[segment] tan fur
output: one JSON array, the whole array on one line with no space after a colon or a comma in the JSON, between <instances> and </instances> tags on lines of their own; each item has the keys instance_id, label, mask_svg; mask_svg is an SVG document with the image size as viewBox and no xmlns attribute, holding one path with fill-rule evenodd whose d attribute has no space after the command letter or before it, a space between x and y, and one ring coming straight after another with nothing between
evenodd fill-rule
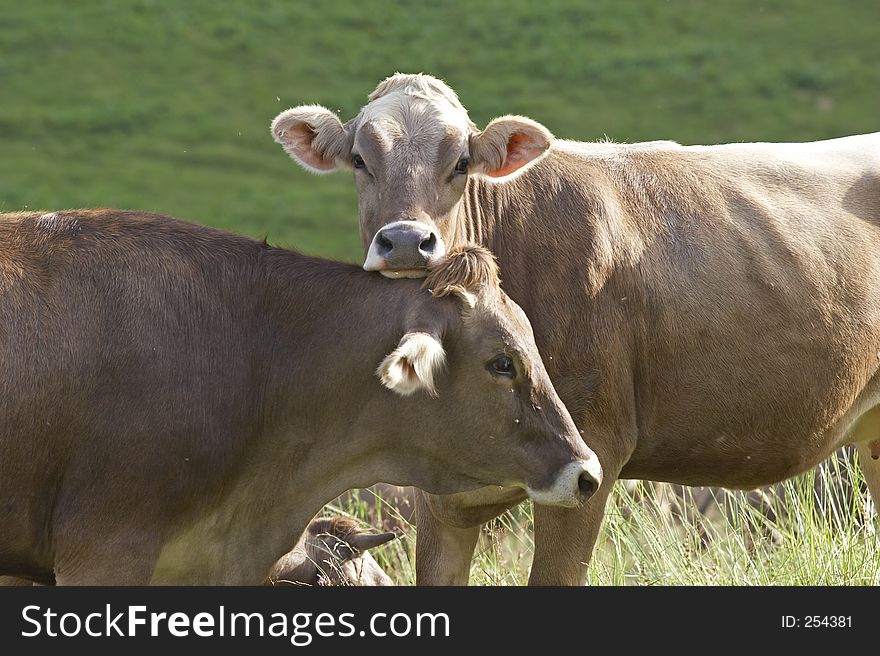
<instances>
[{"instance_id":1,"label":"tan fur","mask_svg":"<svg viewBox=\"0 0 880 656\"><path fill-rule=\"evenodd\" d=\"M356 175L362 243L367 252L384 225L403 217L425 224L449 248L471 240L489 247L499 259L506 291L532 318L537 342L561 394L587 440L597 449L606 474L598 502L579 512L536 508L536 549L531 582L548 584L582 582L602 517L601 504L616 475L686 484L749 488L772 483L812 468L849 439L857 439L868 462L880 397L880 133L810 143L683 146L670 142L626 144L555 141L539 153L500 136L482 151L477 130L450 131L470 120L449 115L450 104L389 94L362 109L373 129L355 127L355 143L366 150L380 140L384 150L371 161L371 177ZM476 533L463 528L492 517L522 496L489 489L448 499L429 498L419 523L420 555L428 558L421 582L465 582ZM535 156L515 174L495 180L480 172L507 168L497 160L530 156ZM411 248L404 261L386 258L388 268L418 268L419 253ZM448 175L462 154L474 158L470 176ZM415 145L406 138L413 133L436 135ZM869 481L880 481L873 459L867 469ZM404 132L385 132L384 125L405 125ZM880 482L873 482L872 495L880 498Z\"/></svg>"},{"instance_id":2,"label":"tan fur","mask_svg":"<svg viewBox=\"0 0 880 656\"><path fill-rule=\"evenodd\" d=\"M482 246L468 245L452 249L446 254L445 258L429 268L423 287L429 290L437 298L452 294L462 295L466 293L476 294L485 289L496 291L500 291L500 276L498 266L494 255Z\"/></svg>"},{"instance_id":3,"label":"tan fur","mask_svg":"<svg viewBox=\"0 0 880 656\"><path fill-rule=\"evenodd\" d=\"M371 103L394 92L401 92L406 95L427 100L441 99L449 103L456 109L462 112L466 111L455 92L447 85L433 76L421 74L416 75L397 73L379 83L375 89L368 96L368 102Z\"/></svg>"}]
</instances>

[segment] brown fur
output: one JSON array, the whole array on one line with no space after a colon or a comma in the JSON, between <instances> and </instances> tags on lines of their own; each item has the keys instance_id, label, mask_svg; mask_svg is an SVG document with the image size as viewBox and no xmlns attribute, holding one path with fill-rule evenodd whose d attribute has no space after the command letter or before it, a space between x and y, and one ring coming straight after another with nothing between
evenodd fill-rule
<instances>
[{"instance_id":1,"label":"brown fur","mask_svg":"<svg viewBox=\"0 0 880 656\"><path fill-rule=\"evenodd\" d=\"M376 535L351 518L339 515L320 517L312 520L294 548L277 561L267 577L266 583L310 586L327 584L346 585L391 585L392 581L372 558L364 558L365 552L351 546L359 536ZM31 580L0 575L0 586L6 587L35 585ZM316 562L322 562L324 571L318 569ZM325 548L328 540L333 547L331 551ZM319 544L325 547L322 551L314 547ZM394 534L385 534L388 540Z\"/></svg>"},{"instance_id":2,"label":"brown fur","mask_svg":"<svg viewBox=\"0 0 880 656\"><path fill-rule=\"evenodd\" d=\"M0 215L0 540L0 573L61 584L258 583L324 504L346 490L383 480L445 492L511 482L546 490L565 466L591 457L548 380L523 313L513 304L480 304L461 322L462 304L455 299L434 299L413 283L396 283L366 274L357 267L308 257L236 235L156 215L110 209ZM445 346L446 371L436 379L437 400L418 393L404 397L384 387L374 373L377 364L412 334L435 336ZM488 375L483 364L506 349L514 349L525 364L514 395ZM538 455L534 445L547 441Z\"/></svg>"},{"instance_id":3,"label":"brown fur","mask_svg":"<svg viewBox=\"0 0 880 656\"><path fill-rule=\"evenodd\" d=\"M312 536L317 536L323 534L330 534L335 536L344 541L346 541L353 536L370 532L352 518L340 515L334 515L327 517L320 517L313 520L310 523L307 530Z\"/></svg>"}]
</instances>

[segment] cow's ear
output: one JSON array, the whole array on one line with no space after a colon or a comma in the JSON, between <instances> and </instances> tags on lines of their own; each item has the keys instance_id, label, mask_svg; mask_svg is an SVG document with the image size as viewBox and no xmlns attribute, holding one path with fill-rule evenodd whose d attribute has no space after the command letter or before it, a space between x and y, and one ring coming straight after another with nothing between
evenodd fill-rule
<instances>
[{"instance_id":1,"label":"cow's ear","mask_svg":"<svg viewBox=\"0 0 880 656\"><path fill-rule=\"evenodd\" d=\"M286 110L277 116L272 123L271 130L273 137L293 159L309 171L322 174L344 169L350 168L351 136L335 113L319 105L305 105Z\"/></svg>"},{"instance_id":2,"label":"cow's ear","mask_svg":"<svg viewBox=\"0 0 880 656\"><path fill-rule=\"evenodd\" d=\"M519 116L505 116L492 120L482 132L472 136L471 154L475 172L494 177L503 177L511 174L544 155L553 141L553 136L546 127L528 118Z\"/></svg>"},{"instance_id":3,"label":"cow's ear","mask_svg":"<svg viewBox=\"0 0 880 656\"><path fill-rule=\"evenodd\" d=\"M422 332L412 332L405 334L394 351L387 355L375 372L384 386L402 395L410 395L420 390L426 390L432 397L437 395L435 379L446 366L446 356L442 344L432 335Z\"/></svg>"}]
</instances>

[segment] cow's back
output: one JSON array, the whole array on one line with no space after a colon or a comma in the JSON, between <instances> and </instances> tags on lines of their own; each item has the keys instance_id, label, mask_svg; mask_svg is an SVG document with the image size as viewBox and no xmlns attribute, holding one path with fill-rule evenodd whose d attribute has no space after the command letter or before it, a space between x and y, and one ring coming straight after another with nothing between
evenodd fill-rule
<instances>
[{"instance_id":1,"label":"cow's back","mask_svg":"<svg viewBox=\"0 0 880 656\"><path fill-rule=\"evenodd\" d=\"M240 346L252 342L248 317L252 264L259 255L260 244L158 216L110 211L82 211L47 214L23 213L0 217L0 453L0 526L0 564L33 575L52 562L52 530L59 529L59 518L110 514L123 508L74 508L84 491L107 487L146 490L143 506L158 514L173 511L150 503L150 489L176 489L182 498L191 493L192 481L235 448L233 437L245 435L253 406L249 376L252 358Z\"/></svg>"},{"instance_id":2,"label":"cow's back","mask_svg":"<svg viewBox=\"0 0 880 656\"><path fill-rule=\"evenodd\" d=\"M626 195L645 193L644 200L651 200L652 192L665 195L679 204L686 204L701 196L711 199L715 180L720 187L735 188L756 193L769 202L796 209L810 206L835 213L840 209L867 221L877 222L880 215L880 132L812 142L786 143L764 142L685 146L669 141L662 141L627 144L558 141L551 152L560 158L559 162L549 164L550 169L565 169L565 160L570 157L580 159L584 168L581 183L589 184L589 166L598 166L608 172L619 193ZM818 219L807 212L801 216L811 221ZM792 211L789 220L797 220L798 212ZM694 194L708 181L701 194ZM651 207L638 207L643 213Z\"/></svg>"}]
</instances>

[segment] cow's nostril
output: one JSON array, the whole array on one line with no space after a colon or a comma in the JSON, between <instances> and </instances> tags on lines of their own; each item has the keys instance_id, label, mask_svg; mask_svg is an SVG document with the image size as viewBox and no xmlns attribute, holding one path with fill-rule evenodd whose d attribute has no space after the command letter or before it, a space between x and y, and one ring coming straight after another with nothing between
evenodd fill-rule
<instances>
[{"instance_id":1,"label":"cow's nostril","mask_svg":"<svg viewBox=\"0 0 880 656\"><path fill-rule=\"evenodd\" d=\"M385 235L380 233L377 237L377 245L379 254L383 256L386 255L392 251L394 247L394 245Z\"/></svg>"},{"instance_id":2,"label":"cow's nostril","mask_svg":"<svg viewBox=\"0 0 880 656\"><path fill-rule=\"evenodd\" d=\"M596 489L596 481L586 472L580 475L578 482L579 495L581 503L586 502L594 493Z\"/></svg>"},{"instance_id":3,"label":"cow's nostril","mask_svg":"<svg viewBox=\"0 0 880 656\"><path fill-rule=\"evenodd\" d=\"M432 254L437 246L437 242L436 235L432 232L429 237L422 241L419 245L419 250L425 253Z\"/></svg>"}]
</instances>

